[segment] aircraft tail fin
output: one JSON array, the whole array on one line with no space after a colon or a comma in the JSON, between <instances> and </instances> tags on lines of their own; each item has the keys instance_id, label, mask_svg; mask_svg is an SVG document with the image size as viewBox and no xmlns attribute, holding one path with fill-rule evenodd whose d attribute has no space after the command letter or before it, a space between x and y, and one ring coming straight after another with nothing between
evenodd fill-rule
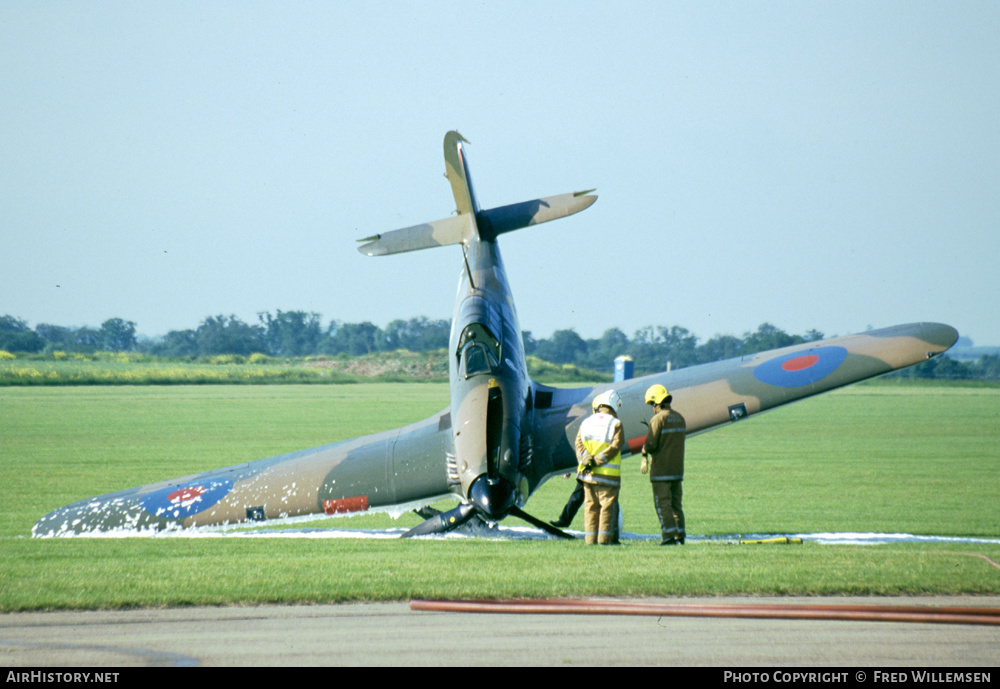
<instances>
[{"instance_id":1,"label":"aircraft tail fin","mask_svg":"<svg viewBox=\"0 0 1000 689\"><path fill-rule=\"evenodd\" d=\"M542 198L481 211L475 197L462 143L467 141L457 131L448 131L444 140L445 174L452 188L458 215L447 218L371 236L361 240L360 252L369 256L384 255L454 244L467 244L475 238L490 241L504 233L568 216L588 208L597 198L590 190Z\"/></svg>"},{"instance_id":2,"label":"aircraft tail fin","mask_svg":"<svg viewBox=\"0 0 1000 689\"><path fill-rule=\"evenodd\" d=\"M444 141L444 155L446 167L446 176L452 188L458 214L476 214L480 211L472 189L472 184L462 143L469 143L458 131L449 131L446 135Z\"/></svg>"}]
</instances>

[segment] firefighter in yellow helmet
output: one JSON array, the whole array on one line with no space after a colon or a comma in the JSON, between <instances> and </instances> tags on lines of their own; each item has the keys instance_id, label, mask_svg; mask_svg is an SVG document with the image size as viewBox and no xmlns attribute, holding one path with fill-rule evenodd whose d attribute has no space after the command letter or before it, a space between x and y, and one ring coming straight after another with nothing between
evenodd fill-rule
<instances>
[{"instance_id":1,"label":"firefighter in yellow helmet","mask_svg":"<svg viewBox=\"0 0 1000 689\"><path fill-rule=\"evenodd\" d=\"M656 384L647 389L645 400L653 408L653 416L648 426L647 436L642 448L641 472L649 475L652 487L654 505L661 524L662 545L684 544L686 535L684 514L682 507L682 483L684 471L684 454L686 423L682 415L671 408L672 396L663 385Z\"/></svg>"},{"instance_id":2,"label":"firefighter in yellow helmet","mask_svg":"<svg viewBox=\"0 0 1000 689\"><path fill-rule=\"evenodd\" d=\"M617 543L617 507L621 478L621 450L625 442L624 430L617 414L622 402L617 392L611 390L598 395L592 402L593 415L584 420L577 435L575 446L578 462L578 480L584 485L584 520L585 538L587 545Z\"/></svg>"}]
</instances>

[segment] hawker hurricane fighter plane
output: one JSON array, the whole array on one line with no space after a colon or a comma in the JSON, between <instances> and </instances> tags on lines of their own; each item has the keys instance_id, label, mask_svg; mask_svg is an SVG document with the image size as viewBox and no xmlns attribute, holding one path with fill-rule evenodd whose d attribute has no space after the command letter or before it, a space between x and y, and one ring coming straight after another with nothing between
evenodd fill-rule
<instances>
[{"instance_id":1,"label":"hawker hurricane fighter plane","mask_svg":"<svg viewBox=\"0 0 1000 689\"><path fill-rule=\"evenodd\" d=\"M461 278L453 314L449 346L450 407L431 417L402 428L84 500L56 510L40 519L33 529L34 536L57 536L117 530L150 531L254 522L309 515L334 515L425 506L447 496L459 503L449 511L434 513L405 536L447 532L476 517L491 524L513 515L555 535L567 535L523 510L530 496L547 478L576 468L574 441L596 395L613 388L622 399L619 415L629 436L627 452L639 452L649 414L643 395L651 384L662 384L673 393L673 407L685 416L689 434L704 431L825 391L924 361L948 349L958 338L953 327L930 323L901 325L593 387L560 390L534 382L528 376L521 333L499 249L501 234L578 213L594 203L592 192L570 193L484 210L476 203L461 135L450 131L443 140L446 172L458 211L454 216L362 239L361 253L374 256L456 244L462 252Z\"/></svg>"}]
</instances>

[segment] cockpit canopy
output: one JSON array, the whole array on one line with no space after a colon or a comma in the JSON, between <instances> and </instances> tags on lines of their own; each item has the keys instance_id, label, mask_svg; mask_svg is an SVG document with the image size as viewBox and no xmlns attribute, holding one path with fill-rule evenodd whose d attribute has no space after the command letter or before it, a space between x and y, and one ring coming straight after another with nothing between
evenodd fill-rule
<instances>
[{"instance_id":1,"label":"cockpit canopy","mask_svg":"<svg viewBox=\"0 0 1000 689\"><path fill-rule=\"evenodd\" d=\"M456 354L459 358L459 373L467 378L479 374L496 372L499 368L500 352L500 343L482 323L473 323L464 328Z\"/></svg>"},{"instance_id":2,"label":"cockpit canopy","mask_svg":"<svg viewBox=\"0 0 1000 689\"><path fill-rule=\"evenodd\" d=\"M470 295L461 305L456 322L466 324L461 332L455 354L459 361L459 373L466 378L480 374L497 373L500 367L502 345L500 339L502 331L502 320L498 306L479 295Z\"/></svg>"}]
</instances>

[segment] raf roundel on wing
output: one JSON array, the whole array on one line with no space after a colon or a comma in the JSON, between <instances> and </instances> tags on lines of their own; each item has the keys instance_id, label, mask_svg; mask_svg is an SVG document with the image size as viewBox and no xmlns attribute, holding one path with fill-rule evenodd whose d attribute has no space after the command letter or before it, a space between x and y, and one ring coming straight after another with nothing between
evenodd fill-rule
<instances>
[{"instance_id":1,"label":"raf roundel on wing","mask_svg":"<svg viewBox=\"0 0 1000 689\"><path fill-rule=\"evenodd\" d=\"M229 493L233 486L233 481L226 479L213 479L202 482L193 482L181 485L174 485L151 493L144 497L141 503L143 509L153 516L169 518L184 518L203 511L215 504Z\"/></svg>"},{"instance_id":2,"label":"raf roundel on wing","mask_svg":"<svg viewBox=\"0 0 1000 689\"><path fill-rule=\"evenodd\" d=\"M761 382L771 385L788 388L805 386L816 383L834 372L845 360L848 353L845 348L837 346L823 346L796 352L772 359L757 366L753 371L753 376Z\"/></svg>"}]
</instances>

